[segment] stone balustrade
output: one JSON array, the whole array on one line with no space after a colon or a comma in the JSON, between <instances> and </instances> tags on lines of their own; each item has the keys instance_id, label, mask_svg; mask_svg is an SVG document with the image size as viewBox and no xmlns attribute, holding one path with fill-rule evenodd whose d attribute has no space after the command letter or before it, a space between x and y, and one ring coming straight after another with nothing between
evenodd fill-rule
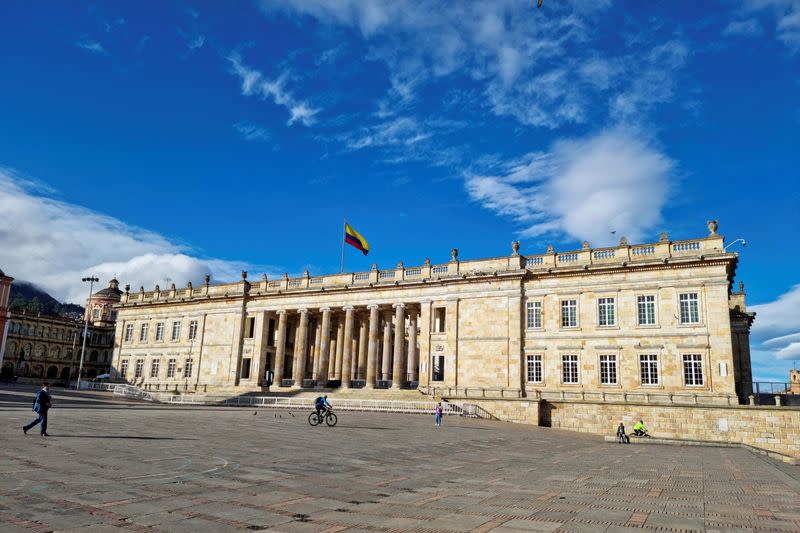
<instances>
[{"instance_id":1,"label":"stone balustrade","mask_svg":"<svg viewBox=\"0 0 800 533\"><path fill-rule=\"evenodd\" d=\"M581 250L557 252L550 248L547 253L535 255L519 255L463 261L453 259L449 263L432 265L428 261L422 266L404 268L401 263L397 268L380 270L375 266L369 271L311 277L307 275L298 278L264 279L251 283L244 281L215 285L204 285L194 288L167 289L159 291L126 292L122 297L121 304L151 303L161 301L238 296L249 292L258 294L277 293L287 291L320 290L353 286L426 282L430 280L492 275L505 272L538 271L555 271L582 268L620 266L696 258L712 255L724 254L724 238L716 234L703 238L690 240L670 241L663 238L657 243L630 245L623 238L619 246L591 249L586 242Z\"/></svg>"}]
</instances>

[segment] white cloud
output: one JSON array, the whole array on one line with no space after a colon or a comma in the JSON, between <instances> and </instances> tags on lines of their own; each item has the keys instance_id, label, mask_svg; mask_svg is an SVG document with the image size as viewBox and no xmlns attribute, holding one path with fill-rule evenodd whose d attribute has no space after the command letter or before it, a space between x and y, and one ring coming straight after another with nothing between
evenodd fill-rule
<instances>
[{"instance_id":1,"label":"white cloud","mask_svg":"<svg viewBox=\"0 0 800 533\"><path fill-rule=\"evenodd\" d=\"M75 43L77 47L81 48L90 52L101 55L110 55L103 46L102 44L96 41L88 40L83 40Z\"/></svg>"},{"instance_id":2,"label":"white cloud","mask_svg":"<svg viewBox=\"0 0 800 533\"><path fill-rule=\"evenodd\" d=\"M389 116L397 109L406 110L423 84L455 73L471 78L485 94L485 105L496 114L511 116L523 124L551 128L588 122L592 116L605 110L617 119L630 121L632 116L671 99L675 89L675 73L682 68L688 48L676 39L655 46L649 43L646 29L636 46L613 49L596 40L607 27L608 19L600 13L610 7L610 2L552 2L547 12L537 10L527 2L512 0L451 2L446 7L434 0L342 0L335 2L324 0L261 0L261 9L270 14L277 10L287 14L313 17L322 24L350 27L360 32L367 45L369 60L384 62L388 68L389 89L386 98L378 103L380 116ZM602 48L603 60L597 57Z\"/></svg>"},{"instance_id":3,"label":"white cloud","mask_svg":"<svg viewBox=\"0 0 800 533\"><path fill-rule=\"evenodd\" d=\"M141 284L150 289L156 284L167 286L166 278L180 286L189 281L200 283L206 273L220 280L237 279L241 269L249 270L254 274L265 269L240 262L194 256L188 246L180 245L157 233L129 225L117 219L53 198L52 191L25 180L11 170L0 168L0 246L2 255L0 268L10 276L37 284L61 300L83 304L88 290L79 279L92 273L101 279L100 285L105 285L115 274L122 285L129 284L136 290Z\"/></svg>"},{"instance_id":4,"label":"white cloud","mask_svg":"<svg viewBox=\"0 0 800 533\"><path fill-rule=\"evenodd\" d=\"M522 234L531 238L546 234L563 234L578 240L588 239L594 246L609 245L615 240L610 231L616 231L616 235L626 235L631 242L639 241L661 221L661 211L668 198L674 163L645 140L641 132L635 129L618 127L587 138L555 143L547 153L532 153L519 161L508 164L499 175L471 174L466 178L466 187L471 198L496 213L514 218L524 227Z\"/></svg>"},{"instance_id":5,"label":"white cloud","mask_svg":"<svg viewBox=\"0 0 800 533\"><path fill-rule=\"evenodd\" d=\"M746 19L734 21L726 27L725 33L729 28L735 30L728 34L749 35L760 35L760 26L747 27L753 15L762 16L774 24L775 35L792 53L796 53L800 48L800 0L743 0L738 14ZM753 29L753 33L747 33L747 29ZM736 30L743 30L738 32Z\"/></svg>"},{"instance_id":6,"label":"white cloud","mask_svg":"<svg viewBox=\"0 0 800 533\"><path fill-rule=\"evenodd\" d=\"M232 73L238 76L241 81L241 93L246 96L257 96L263 99L270 99L277 105L285 107L290 113L287 126L299 122L306 126L315 124L316 116L321 110L313 107L306 102L296 100L292 94L285 89L285 82L286 74L275 80L267 78L260 72L244 64L240 56L235 53L227 58L232 67Z\"/></svg>"},{"instance_id":7,"label":"white cloud","mask_svg":"<svg viewBox=\"0 0 800 533\"><path fill-rule=\"evenodd\" d=\"M756 312L756 317L751 332L751 336L759 351L763 353L765 358L769 357L780 360L800 359L800 284L797 284L785 293L780 295L776 300L768 303L750 306L747 310Z\"/></svg>"},{"instance_id":8,"label":"white cloud","mask_svg":"<svg viewBox=\"0 0 800 533\"><path fill-rule=\"evenodd\" d=\"M233 125L234 129L239 132L243 139L250 141L261 141L265 142L270 140L271 136L268 130L256 124L248 122L239 122Z\"/></svg>"},{"instance_id":9,"label":"white cloud","mask_svg":"<svg viewBox=\"0 0 800 533\"><path fill-rule=\"evenodd\" d=\"M757 19L753 18L751 19L736 21L732 21L723 29L722 34L726 36L751 36L760 35L763 30Z\"/></svg>"}]
</instances>

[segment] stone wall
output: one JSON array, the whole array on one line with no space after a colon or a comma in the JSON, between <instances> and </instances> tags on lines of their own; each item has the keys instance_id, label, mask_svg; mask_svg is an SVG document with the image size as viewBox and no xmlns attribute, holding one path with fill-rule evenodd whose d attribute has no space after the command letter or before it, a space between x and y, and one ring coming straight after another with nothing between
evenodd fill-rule
<instances>
[{"instance_id":1,"label":"stone wall","mask_svg":"<svg viewBox=\"0 0 800 533\"><path fill-rule=\"evenodd\" d=\"M628 432L632 433L633 424L641 418L653 436L666 438L742 444L770 452L800 461L800 409L788 407L748 406L685 406L590 402L557 402L543 401L540 410L540 425L577 431L608 435L613 435L619 422L624 422Z\"/></svg>"},{"instance_id":2,"label":"stone wall","mask_svg":"<svg viewBox=\"0 0 800 533\"><path fill-rule=\"evenodd\" d=\"M463 403L477 406L477 415L482 418L535 425L539 425L540 421L540 401L527 399L512 400L502 399L469 399ZM453 398L454 403L463 401Z\"/></svg>"}]
</instances>

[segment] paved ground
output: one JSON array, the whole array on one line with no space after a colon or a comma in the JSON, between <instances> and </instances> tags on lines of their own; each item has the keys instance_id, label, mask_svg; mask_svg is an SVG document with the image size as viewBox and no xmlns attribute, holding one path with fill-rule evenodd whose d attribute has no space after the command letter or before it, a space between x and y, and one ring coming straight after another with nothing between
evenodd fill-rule
<instances>
[{"instance_id":1,"label":"paved ground","mask_svg":"<svg viewBox=\"0 0 800 533\"><path fill-rule=\"evenodd\" d=\"M647 529L665 531L800 531L800 467L777 463L742 449L664 446L625 446L603 443L601 438L550 429L447 417L441 429L434 429L432 417L340 412L340 424L334 428L311 428L304 412L216 408L176 409L115 402L107 393L55 393L56 407L51 411L50 438L23 434L19 426L31 417L30 405L33 389L0 389L0 503L0 531L87 531L219 532L257 530L290 531L622 531Z\"/></svg>"}]
</instances>

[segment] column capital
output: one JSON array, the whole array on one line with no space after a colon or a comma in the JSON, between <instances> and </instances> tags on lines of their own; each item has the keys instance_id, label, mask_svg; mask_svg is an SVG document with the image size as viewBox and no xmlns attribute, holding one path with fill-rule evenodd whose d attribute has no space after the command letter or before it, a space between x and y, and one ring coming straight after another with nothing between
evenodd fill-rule
<instances>
[{"instance_id":1,"label":"column capital","mask_svg":"<svg viewBox=\"0 0 800 533\"><path fill-rule=\"evenodd\" d=\"M297 310L297 313L302 314L306 314L308 311L308 309L306 308L301 308Z\"/></svg>"},{"instance_id":2,"label":"column capital","mask_svg":"<svg viewBox=\"0 0 800 533\"><path fill-rule=\"evenodd\" d=\"M392 305L392 307L396 309L399 308L405 308L405 304L401 302L399 302Z\"/></svg>"},{"instance_id":3,"label":"column capital","mask_svg":"<svg viewBox=\"0 0 800 533\"><path fill-rule=\"evenodd\" d=\"M355 309L354 306L350 305L345 305L347 306L342 306L342 310L346 311L352 311Z\"/></svg>"},{"instance_id":4,"label":"column capital","mask_svg":"<svg viewBox=\"0 0 800 533\"><path fill-rule=\"evenodd\" d=\"M275 313L279 315L283 315L287 313L287 310L285 309L279 309L281 310L276 310Z\"/></svg>"},{"instance_id":5,"label":"column capital","mask_svg":"<svg viewBox=\"0 0 800 533\"><path fill-rule=\"evenodd\" d=\"M318 309L320 310L319 311L324 313L325 312L330 312L331 310L331 308L329 307L322 307Z\"/></svg>"},{"instance_id":6,"label":"column capital","mask_svg":"<svg viewBox=\"0 0 800 533\"><path fill-rule=\"evenodd\" d=\"M379 309L379 305L377 304L370 304L366 306L367 309L372 310Z\"/></svg>"}]
</instances>

